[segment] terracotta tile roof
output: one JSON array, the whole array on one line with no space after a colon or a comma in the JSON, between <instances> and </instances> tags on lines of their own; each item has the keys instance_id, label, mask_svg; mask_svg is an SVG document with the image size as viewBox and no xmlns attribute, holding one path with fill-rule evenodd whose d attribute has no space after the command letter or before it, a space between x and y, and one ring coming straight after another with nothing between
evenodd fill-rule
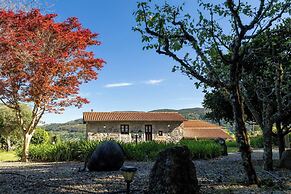
<instances>
[{"instance_id":1,"label":"terracotta tile roof","mask_svg":"<svg viewBox=\"0 0 291 194\"><path fill-rule=\"evenodd\" d=\"M93 121L181 121L181 122L186 120L183 116L176 112L84 112L83 115L83 120L84 122Z\"/></svg>"},{"instance_id":2,"label":"terracotta tile roof","mask_svg":"<svg viewBox=\"0 0 291 194\"><path fill-rule=\"evenodd\" d=\"M232 137L227 134L220 126L206 122L207 121L195 120L191 120L187 121L184 121L182 125L183 127L183 137L187 139L191 139L195 138L200 139L215 139L220 137L221 138L228 139L232 139Z\"/></svg>"}]
</instances>

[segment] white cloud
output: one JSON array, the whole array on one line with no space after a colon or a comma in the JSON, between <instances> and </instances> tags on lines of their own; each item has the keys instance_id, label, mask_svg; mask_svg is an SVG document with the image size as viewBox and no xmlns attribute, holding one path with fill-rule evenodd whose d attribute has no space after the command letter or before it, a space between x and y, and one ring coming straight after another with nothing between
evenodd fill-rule
<instances>
[{"instance_id":1,"label":"white cloud","mask_svg":"<svg viewBox=\"0 0 291 194\"><path fill-rule=\"evenodd\" d=\"M156 80L149 80L144 83L151 85L155 85L159 84L164 81L163 79L160 79Z\"/></svg>"},{"instance_id":2,"label":"white cloud","mask_svg":"<svg viewBox=\"0 0 291 194\"><path fill-rule=\"evenodd\" d=\"M117 83L107 84L103 87L107 88L122 87L130 86L134 84L133 83L123 82L119 82L121 83Z\"/></svg>"}]
</instances>

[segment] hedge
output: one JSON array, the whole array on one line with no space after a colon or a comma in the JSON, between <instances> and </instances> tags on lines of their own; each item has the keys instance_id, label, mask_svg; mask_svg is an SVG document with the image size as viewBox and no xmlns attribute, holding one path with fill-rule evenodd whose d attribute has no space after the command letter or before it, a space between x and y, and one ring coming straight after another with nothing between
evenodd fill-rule
<instances>
[{"instance_id":1,"label":"hedge","mask_svg":"<svg viewBox=\"0 0 291 194\"><path fill-rule=\"evenodd\" d=\"M150 161L154 160L157 156L159 152L167 148L179 145L183 145L188 147L192 153L193 159L209 159L220 156L222 152L221 146L213 141L204 140L199 141L189 140L183 140L176 144L172 143L165 143L150 141L152 142L144 142L136 144L134 143L120 143L124 150L128 160L143 161ZM35 161L84 161L87 156L94 151L94 149L102 142L94 141L87 141L76 141L60 142L56 144L47 144L31 145L30 147L29 154L30 160ZM20 150L17 155L21 155Z\"/></svg>"}]
</instances>

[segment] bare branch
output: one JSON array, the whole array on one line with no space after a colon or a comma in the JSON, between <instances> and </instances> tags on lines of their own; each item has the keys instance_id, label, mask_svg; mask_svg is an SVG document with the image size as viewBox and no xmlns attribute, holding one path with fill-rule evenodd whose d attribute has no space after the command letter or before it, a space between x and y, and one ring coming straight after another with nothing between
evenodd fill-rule
<instances>
[{"instance_id":1,"label":"bare branch","mask_svg":"<svg viewBox=\"0 0 291 194\"><path fill-rule=\"evenodd\" d=\"M200 74L196 71L191 68L191 65L186 62L178 57L177 55L170 51L169 47L169 43L168 39L165 39L166 45L163 49L164 49L164 51L160 50L160 48L156 51L157 53L169 56L170 57L176 61L179 62L182 67L183 67L192 75L197 79L202 82L203 82L208 85L214 87L219 87L217 86L224 87L225 87L224 83L217 81L213 81L206 78Z\"/></svg>"},{"instance_id":2,"label":"bare branch","mask_svg":"<svg viewBox=\"0 0 291 194\"><path fill-rule=\"evenodd\" d=\"M241 84L242 92L243 95L247 106L251 112L257 123L261 126L262 126L262 119L259 112L257 111L250 100L248 95L247 92L247 91L243 84Z\"/></svg>"},{"instance_id":3,"label":"bare branch","mask_svg":"<svg viewBox=\"0 0 291 194\"><path fill-rule=\"evenodd\" d=\"M211 30L212 38L215 44L216 48L217 52L218 50L219 55L223 61L226 65L229 65L230 61L226 59L221 50L219 47L219 45L217 41L216 42L216 37L224 47L224 45L225 45L220 38L217 38L219 37L215 35L214 29L214 25L213 14L211 14ZM225 46L226 48L230 50L229 47Z\"/></svg>"},{"instance_id":4,"label":"bare branch","mask_svg":"<svg viewBox=\"0 0 291 194\"><path fill-rule=\"evenodd\" d=\"M260 30L256 31L258 32L254 34L249 36L245 36L245 39L252 39L256 37L266 30L272 26L273 22L282 17L283 13L285 13L285 11L286 11L288 7L290 7L291 4L290 3L286 3L281 10L280 13L279 12L276 16L269 20L265 26L266 27L261 27Z\"/></svg>"},{"instance_id":5,"label":"bare branch","mask_svg":"<svg viewBox=\"0 0 291 194\"><path fill-rule=\"evenodd\" d=\"M260 3L259 8L254 18L250 23L250 24L243 27L247 29L245 30L249 30L254 28L254 25L258 23L260 19L263 15L262 13L263 13L264 8L265 0L260 0Z\"/></svg>"},{"instance_id":6,"label":"bare branch","mask_svg":"<svg viewBox=\"0 0 291 194\"><path fill-rule=\"evenodd\" d=\"M184 35L184 38L190 42L192 46L200 57L201 57L202 60L206 65L210 70L212 67L209 60L208 60L203 51L200 47L199 48L198 42L195 37L188 33L186 29L185 28L185 27L182 22L177 22L173 21L174 26L175 25L178 25L182 31Z\"/></svg>"},{"instance_id":7,"label":"bare branch","mask_svg":"<svg viewBox=\"0 0 291 194\"><path fill-rule=\"evenodd\" d=\"M235 22L241 30L245 29L245 26L244 26L240 17L238 13L238 8L240 7L236 8L235 9L234 4L233 0L228 0L227 3L227 5L232 14L233 17Z\"/></svg>"}]
</instances>

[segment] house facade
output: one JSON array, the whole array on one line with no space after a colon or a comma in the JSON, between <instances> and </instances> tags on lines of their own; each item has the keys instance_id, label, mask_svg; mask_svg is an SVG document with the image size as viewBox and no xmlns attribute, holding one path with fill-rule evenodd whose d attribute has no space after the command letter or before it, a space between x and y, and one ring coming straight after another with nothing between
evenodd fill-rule
<instances>
[{"instance_id":1,"label":"house facade","mask_svg":"<svg viewBox=\"0 0 291 194\"><path fill-rule=\"evenodd\" d=\"M153 140L158 141L177 142L183 138L183 133L181 125L186 119L178 113L174 112L83 112L83 120L86 125L86 138L89 140L113 140L125 142L132 142L151 141Z\"/></svg>"},{"instance_id":2,"label":"house facade","mask_svg":"<svg viewBox=\"0 0 291 194\"><path fill-rule=\"evenodd\" d=\"M86 125L86 140L96 140L100 141L105 140L112 140L126 142L131 142L156 141L177 142L183 139L214 139L219 138L228 139L232 139L222 128L222 127L205 121L197 120L186 120L183 116L176 112L83 112L83 120Z\"/></svg>"}]
</instances>

